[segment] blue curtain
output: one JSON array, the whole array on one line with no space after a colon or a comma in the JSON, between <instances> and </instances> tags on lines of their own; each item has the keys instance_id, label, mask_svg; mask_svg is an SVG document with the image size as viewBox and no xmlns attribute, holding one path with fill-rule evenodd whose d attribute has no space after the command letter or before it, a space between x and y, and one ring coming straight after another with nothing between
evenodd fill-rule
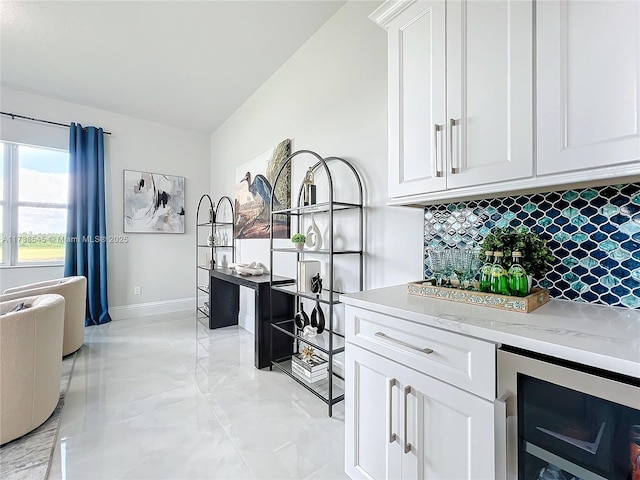
<instances>
[{"instance_id":1,"label":"blue curtain","mask_svg":"<svg viewBox=\"0 0 640 480\"><path fill-rule=\"evenodd\" d=\"M85 322L86 326L106 323L111 321L108 311L107 286L107 248L104 173L104 134L101 128L90 127L84 128L79 124L71 123L69 142L69 201L64 276L81 275L87 277L87 306Z\"/></svg>"}]
</instances>

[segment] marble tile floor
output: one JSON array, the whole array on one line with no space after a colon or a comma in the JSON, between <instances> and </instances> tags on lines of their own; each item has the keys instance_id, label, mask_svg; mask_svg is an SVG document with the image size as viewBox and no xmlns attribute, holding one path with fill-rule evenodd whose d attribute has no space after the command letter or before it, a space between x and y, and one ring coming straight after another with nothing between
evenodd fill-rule
<instances>
[{"instance_id":1,"label":"marble tile floor","mask_svg":"<svg viewBox=\"0 0 640 480\"><path fill-rule=\"evenodd\" d=\"M281 372L255 369L253 364L254 336L239 327L210 330L197 321L193 312L182 312L124 320L86 329L85 345L78 354L62 415L58 439L48 479L326 479L348 479L343 470L344 452L344 402L334 406L334 417L328 418L326 405Z\"/></svg>"}]
</instances>

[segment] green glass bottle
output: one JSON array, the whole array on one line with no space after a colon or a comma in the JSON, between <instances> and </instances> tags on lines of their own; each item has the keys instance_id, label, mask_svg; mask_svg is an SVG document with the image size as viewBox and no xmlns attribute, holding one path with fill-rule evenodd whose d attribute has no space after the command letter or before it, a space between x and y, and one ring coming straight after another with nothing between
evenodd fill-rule
<instances>
[{"instance_id":1,"label":"green glass bottle","mask_svg":"<svg viewBox=\"0 0 640 480\"><path fill-rule=\"evenodd\" d=\"M499 251L494 251L494 262L492 266L491 277L490 292L496 294L509 295L507 271L505 269L503 265L503 252Z\"/></svg>"},{"instance_id":2,"label":"green glass bottle","mask_svg":"<svg viewBox=\"0 0 640 480\"><path fill-rule=\"evenodd\" d=\"M512 251L512 264L508 272L508 287L512 295L523 297L528 295L528 286L527 275L521 263L522 254L518 251Z\"/></svg>"},{"instance_id":3,"label":"green glass bottle","mask_svg":"<svg viewBox=\"0 0 640 480\"><path fill-rule=\"evenodd\" d=\"M491 275L493 259L493 251L485 251L485 261L480 269L479 288L481 292L491 292Z\"/></svg>"}]
</instances>

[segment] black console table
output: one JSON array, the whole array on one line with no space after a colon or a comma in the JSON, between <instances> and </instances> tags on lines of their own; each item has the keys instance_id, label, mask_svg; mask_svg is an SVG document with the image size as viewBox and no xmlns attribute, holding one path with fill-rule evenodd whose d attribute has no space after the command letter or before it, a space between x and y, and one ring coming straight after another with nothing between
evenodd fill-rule
<instances>
[{"instance_id":1,"label":"black console table","mask_svg":"<svg viewBox=\"0 0 640 480\"><path fill-rule=\"evenodd\" d=\"M228 269L212 269L210 273L209 298L209 329L215 329L234 325L238 325L239 301L239 287L243 286L255 291L255 321L254 328L255 350L255 367L259 369L270 366L270 335L273 334L273 357L280 358L293 355L293 343L291 337L281 332L270 332L270 308L273 308L273 320L278 321L294 318L294 297L286 293L280 292L270 292L270 284L291 284L295 281L290 278L275 276L271 277L267 274L259 276L241 276ZM273 298L273 305L269 304Z\"/></svg>"}]
</instances>

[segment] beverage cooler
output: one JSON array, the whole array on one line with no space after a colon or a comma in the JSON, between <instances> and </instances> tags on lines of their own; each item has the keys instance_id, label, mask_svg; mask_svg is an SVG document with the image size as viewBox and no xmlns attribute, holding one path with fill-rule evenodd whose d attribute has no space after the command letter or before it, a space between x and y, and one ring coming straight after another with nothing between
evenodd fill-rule
<instances>
[{"instance_id":1,"label":"beverage cooler","mask_svg":"<svg viewBox=\"0 0 640 480\"><path fill-rule=\"evenodd\" d=\"M640 480L640 379L613 374L552 358L504 347L498 351L498 399L496 403L498 411L498 466L502 462L503 468L498 469L498 477L504 476L511 480Z\"/></svg>"}]
</instances>

